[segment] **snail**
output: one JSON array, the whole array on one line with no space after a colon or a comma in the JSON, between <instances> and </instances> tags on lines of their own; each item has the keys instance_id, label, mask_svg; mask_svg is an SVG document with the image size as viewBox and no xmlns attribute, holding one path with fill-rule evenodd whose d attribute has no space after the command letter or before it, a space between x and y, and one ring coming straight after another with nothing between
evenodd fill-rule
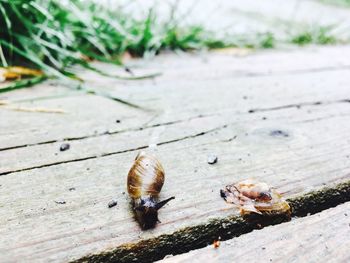
<instances>
[{"instance_id":1,"label":"snail","mask_svg":"<svg viewBox=\"0 0 350 263\"><path fill-rule=\"evenodd\" d=\"M142 152L137 155L133 164L128 174L127 181L127 189L132 201L133 208L137 219L143 229L153 228L159 220L158 217L158 210L175 197L171 197L162 201L158 202L158 197L164 183L164 170L160 162L155 157Z\"/></svg>"},{"instance_id":2,"label":"snail","mask_svg":"<svg viewBox=\"0 0 350 263\"><path fill-rule=\"evenodd\" d=\"M223 197L226 202L236 204L240 209L241 216L248 215L252 213L263 215L272 215L283 214L290 218L290 206L275 189L271 188L268 184L262 182L258 182L251 179L247 179L238 183L225 186L225 189L220 191L221 197Z\"/></svg>"}]
</instances>

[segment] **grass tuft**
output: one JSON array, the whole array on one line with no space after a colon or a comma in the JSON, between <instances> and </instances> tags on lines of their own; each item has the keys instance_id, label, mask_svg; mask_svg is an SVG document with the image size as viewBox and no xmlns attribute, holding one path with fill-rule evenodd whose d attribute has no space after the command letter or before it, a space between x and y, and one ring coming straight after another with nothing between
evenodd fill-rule
<instances>
[{"instance_id":1,"label":"grass tuft","mask_svg":"<svg viewBox=\"0 0 350 263\"><path fill-rule=\"evenodd\" d=\"M80 79L70 70L71 66L77 64L90 69L89 60L96 60L121 65L121 56L127 52L134 56L147 56L156 54L163 50L190 50L208 47L226 46L225 41L214 41L208 38L209 33L200 26L181 27L174 22L172 17L164 22L159 21L151 8L146 17L138 19L133 18L122 10L116 11L109 11L104 7L91 1L85 1L73 0L69 1L53 0L0 0L0 65L4 67L14 65L28 66L38 68L44 71L47 75L62 78Z\"/></svg>"},{"instance_id":2,"label":"grass tuft","mask_svg":"<svg viewBox=\"0 0 350 263\"><path fill-rule=\"evenodd\" d=\"M296 34L295 35L291 37L291 43L296 44L302 46L309 44L316 44L325 45L334 44L338 42L336 37L332 34L332 27L328 26L329 27L317 27L308 29Z\"/></svg>"},{"instance_id":3,"label":"grass tuft","mask_svg":"<svg viewBox=\"0 0 350 263\"><path fill-rule=\"evenodd\" d=\"M121 65L123 55L127 53L133 56L153 56L164 50L196 50L205 48L212 49L229 47L258 48L274 48L276 44L283 41L276 39L275 35L269 32L263 33L219 37L214 32L210 32L201 26L180 26L178 21L173 17L176 10L172 10L171 15L164 21L160 21L156 13L151 8L144 17L134 18L122 8L112 11L90 0L0 0L0 66L4 67L13 66L21 66L39 69L45 72L46 77L56 77L66 80L81 80L72 69L72 65L79 65L87 69L101 73L88 62L94 60ZM332 27L323 27L319 28L310 28L292 36L287 42L299 45L316 44L333 44L338 42L331 32ZM1 91L22 87L26 84L30 85L33 81L24 81L20 81ZM140 79L150 77L155 77L159 73L146 76L134 76L126 77L115 75L116 78L129 79Z\"/></svg>"}]
</instances>

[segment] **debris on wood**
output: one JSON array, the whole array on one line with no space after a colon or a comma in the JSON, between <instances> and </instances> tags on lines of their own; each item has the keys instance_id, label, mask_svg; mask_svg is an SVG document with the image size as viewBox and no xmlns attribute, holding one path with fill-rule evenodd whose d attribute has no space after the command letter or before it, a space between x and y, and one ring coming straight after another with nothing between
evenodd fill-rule
<instances>
[{"instance_id":1,"label":"debris on wood","mask_svg":"<svg viewBox=\"0 0 350 263\"><path fill-rule=\"evenodd\" d=\"M218 159L217 155L213 154L209 154L207 160L208 164L213 164L217 163Z\"/></svg>"},{"instance_id":2,"label":"debris on wood","mask_svg":"<svg viewBox=\"0 0 350 263\"><path fill-rule=\"evenodd\" d=\"M56 204L66 204L66 201L62 199L59 199L54 201Z\"/></svg>"},{"instance_id":3,"label":"debris on wood","mask_svg":"<svg viewBox=\"0 0 350 263\"><path fill-rule=\"evenodd\" d=\"M60 147L60 151L65 151L70 149L70 144L66 143L63 143Z\"/></svg>"},{"instance_id":4,"label":"debris on wood","mask_svg":"<svg viewBox=\"0 0 350 263\"><path fill-rule=\"evenodd\" d=\"M129 67L125 66L124 65L124 70L133 76L134 76L134 73L133 72Z\"/></svg>"},{"instance_id":5,"label":"debris on wood","mask_svg":"<svg viewBox=\"0 0 350 263\"><path fill-rule=\"evenodd\" d=\"M221 197L223 197L226 202L236 204L240 209L241 215L248 215L252 213L263 215L268 215L285 214L289 219L291 212L290 207L288 203L283 199L281 194L267 184L262 182L258 182L252 179L248 179L238 183L225 186L225 189L220 191Z\"/></svg>"},{"instance_id":6,"label":"debris on wood","mask_svg":"<svg viewBox=\"0 0 350 263\"><path fill-rule=\"evenodd\" d=\"M21 77L34 76L42 76L44 73L42 71L28 68L16 66L12 66L14 67L0 67L0 81L11 80L15 80L23 78Z\"/></svg>"},{"instance_id":7,"label":"debris on wood","mask_svg":"<svg viewBox=\"0 0 350 263\"><path fill-rule=\"evenodd\" d=\"M215 240L213 243L213 245L215 249L219 248L220 244L220 240Z\"/></svg>"},{"instance_id":8,"label":"debris on wood","mask_svg":"<svg viewBox=\"0 0 350 263\"><path fill-rule=\"evenodd\" d=\"M74 187L72 187L67 190L71 191L75 191L77 189Z\"/></svg>"},{"instance_id":9,"label":"debris on wood","mask_svg":"<svg viewBox=\"0 0 350 263\"><path fill-rule=\"evenodd\" d=\"M111 199L113 200L109 201L108 206L108 208L111 208L117 205L117 200L115 199Z\"/></svg>"},{"instance_id":10,"label":"debris on wood","mask_svg":"<svg viewBox=\"0 0 350 263\"><path fill-rule=\"evenodd\" d=\"M11 105L8 103L1 102L0 104L2 108L3 108L16 111L29 112L47 113L56 113L61 114L66 113L64 110L60 109L54 109L39 107L33 108L29 107L25 107L13 105Z\"/></svg>"}]
</instances>

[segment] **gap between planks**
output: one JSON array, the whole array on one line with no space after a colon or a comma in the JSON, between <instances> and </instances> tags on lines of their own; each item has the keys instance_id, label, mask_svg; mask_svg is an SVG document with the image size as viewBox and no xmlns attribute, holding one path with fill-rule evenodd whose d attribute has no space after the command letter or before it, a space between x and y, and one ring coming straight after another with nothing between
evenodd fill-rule
<instances>
[{"instance_id":1,"label":"gap between planks","mask_svg":"<svg viewBox=\"0 0 350 263\"><path fill-rule=\"evenodd\" d=\"M176 231L170 235L162 235L155 238L140 241L136 243L126 244L102 253L89 255L72 262L128 262L137 261L146 263L155 261L163 258L168 255L175 255L185 253L194 249L202 248L212 243L219 238L224 241L250 232L261 228L264 223L265 226L279 224L284 222L284 218L275 218L266 225L266 221L248 221L239 216L226 217L228 218L213 219L204 224L185 228ZM350 201L350 181L328 188L326 188L293 198L287 200L291 206L292 212L292 217L303 217L318 213L346 202ZM178 262L177 259L181 259L181 255L168 262ZM232 263L232 256L227 260ZM197 252L195 250L193 258L195 258ZM244 242L244 247L248 244ZM210 247L206 250L214 249ZM285 226L290 223L284 223ZM346 206L350 206L348 202Z\"/></svg>"},{"instance_id":2,"label":"gap between planks","mask_svg":"<svg viewBox=\"0 0 350 263\"><path fill-rule=\"evenodd\" d=\"M349 250L350 244L350 202L338 206L304 218L295 219L290 222L275 226L268 227L227 241L221 242L220 246L216 249L211 245L202 249L192 251L185 254L167 258L158 262L166 263L197 262L258 262L349 262L350 258Z\"/></svg>"},{"instance_id":3,"label":"gap between planks","mask_svg":"<svg viewBox=\"0 0 350 263\"><path fill-rule=\"evenodd\" d=\"M212 119L214 124L213 126L205 130L199 125L187 134L184 136L176 137L176 133L167 140L160 141L156 145L161 145L173 143L194 138L219 131L222 129L232 128L238 121L227 123L226 119L231 113L227 112L221 115L217 114L200 115L189 118L187 120L170 122L163 124L157 124L139 129L131 129L128 131L111 133L89 137L85 137L81 139L74 139L69 141L83 141L87 139L96 138L103 136L116 135L122 134L125 132L142 132L147 129L156 128L163 126L169 126L177 124L187 125L185 124L192 121L197 121L201 122L201 119ZM145 144L137 145L137 143L134 147L130 148L115 150L117 151L110 150L106 152L91 152L91 154L83 157L76 156L75 158L35 165L9 170L4 170L4 163L0 169L0 176L6 175L14 173L47 167L74 162L87 161L85 160L95 159L118 154L142 150L148 148L149 145ZM300 109L301 107L328 106L336 104L348 104L350 100L344 99L345 100L334 101L318 102L298 104L289 105L267 109L257 109L253 111L249 111L249 115L253 113L281 110L293 108ZM19 147L29 152L35 145L28 147ZM222 141L230 141L237 135L233 135L229 138L222 139ZM56 142L48 143L48 147L52 147ZM36 146L46 145L46 143L41 144L36 144ZM1 153L6 158L6 151ZM318 122L325 118L317 118ZM243 118L246 115L242 114ZM88 142L90 144L94 142Z\"/></svg>"}]
</instances>

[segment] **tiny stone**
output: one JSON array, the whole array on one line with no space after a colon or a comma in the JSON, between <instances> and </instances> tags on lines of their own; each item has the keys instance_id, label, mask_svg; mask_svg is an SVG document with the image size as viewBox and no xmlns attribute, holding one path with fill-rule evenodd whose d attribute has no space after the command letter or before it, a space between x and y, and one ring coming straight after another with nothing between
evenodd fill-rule
<instances>
[{"instance_id":1,"label":"tiny stone","mask_svg":"<svg viewBox=\"0 0 350 263\"><path fill-rule=\"evenodd\" d=\"M75 187L71 187L70 189L69 187L69 191L73 191L77 189Z\"/></svg>"},{"instance_id":2,"label":"tiny stone","mask_svg":"<svg viewBox=\"0 0 350 263\"><path fill-rule=\"evenodd\" d=\"M108 207L111 208L117 205L117 200L116 199L113 199L108 203Z\"/></svg>"},{"instance_id":3,"label":"tiny stone","mask_svg":"<svg viewBox=\"0 0 350 263\"><path fill-rule=\"evenodd\" d=\"M210 156L209 154L207 160L208 164L214 164L218 161L218 157L214 154L210 154Z\"/></svg>"},{"instance_id":4,"label":"tiny stone","mask_svg":"<svg viewBox=\"0 0 350 263\"><path fill-rule=\"evenodd\" d=\"M116 123L120 123L122 121L118 119L117 118Z\"/></svg>"},{"instance_id":5,"label":"tiny stone","mask_svg":"<svg viewBox=\"0 0 350 263\"><path fill-rule=\"evenodd\" d=\"M60 147L60 151L65 151L69 149L70 149L70 144L66 143L63 143Z\"/></svg>"},{"instance_id":6,"label":"tiny stone","mask_svg":"<svg viewBox=\"0 0 350 263\"><path fill-rule=\"evenodd\" d=\"M55 200L55 203L58 204L66 204L66 201L62 199L58 199L60 200Z\"/></svg>"}]
</instances>

